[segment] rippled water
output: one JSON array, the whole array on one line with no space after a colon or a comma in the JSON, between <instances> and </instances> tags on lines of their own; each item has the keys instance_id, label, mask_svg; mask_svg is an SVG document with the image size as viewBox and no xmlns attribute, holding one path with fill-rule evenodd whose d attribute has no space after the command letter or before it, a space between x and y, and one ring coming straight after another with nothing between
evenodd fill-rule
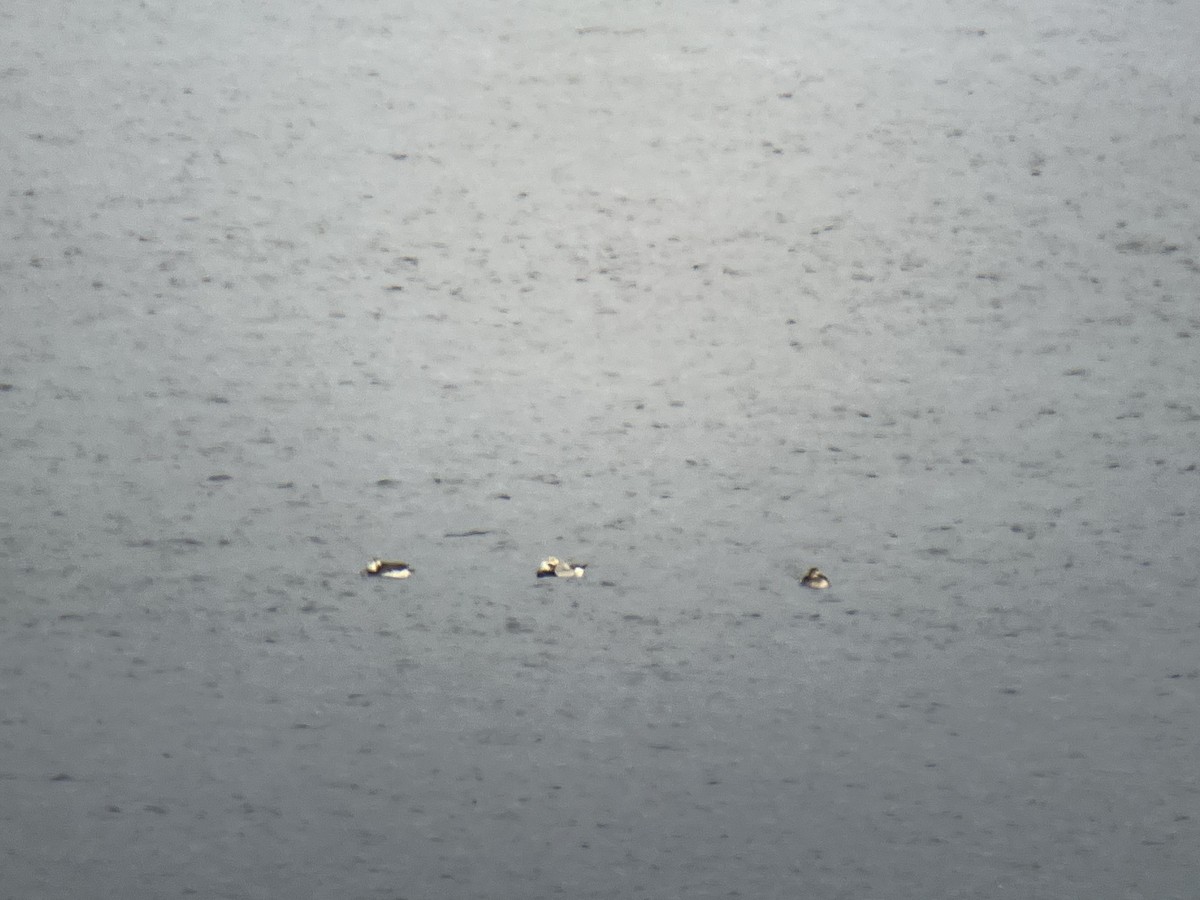
<instances>
[{"instance_id":1,"label":"rippled water","mask_svg":"<svg viewBox=\"0 0 1200 900\"><path fill-rule=\"evenodd\" d=\"M928 18L881 4L703 4L703 15L654 7L459 4L439 11L302 3L282 12L31 7L11 13L3 112L11 171L2 213L0 578L0 788L6 897L308 897L1189 898L1195 887L1198 465L1193 146L1194 45L1175 5L1147 5L1136 19L1096 4L974 5ZM407 559L416 575L403 583L358 577L373 556ZM549 552L590 564L582 581L533 577ZM824 593L797 584L809 564L834 579Z\"/></svg>"}]
</instances>

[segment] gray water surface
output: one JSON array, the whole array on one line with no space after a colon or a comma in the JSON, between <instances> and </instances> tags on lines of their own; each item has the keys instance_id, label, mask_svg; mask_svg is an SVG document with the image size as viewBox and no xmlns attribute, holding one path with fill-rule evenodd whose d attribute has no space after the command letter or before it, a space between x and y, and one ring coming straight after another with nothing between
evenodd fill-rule
<instances>
[{"instance_id":1,"label":"gray water surface","mask_svg":"<svg viewBox=\"0 0 1200 900\"><path fill-rule=\"evenodd\" d=\"M1183 3L800 3L376 3L70 5L52 0L5 13L0 96L5 176L0 284L0 898L742 898L1195 900L1198 888L1200 621L1195 514L1200 486L1197 29ZM405 558L417 573L404 583L358 577L372 556ZM582 581L533 578L548 552L589 562ZM825 593L798 585L810 564L834 579Z\"/></svg>"}]
</instances>

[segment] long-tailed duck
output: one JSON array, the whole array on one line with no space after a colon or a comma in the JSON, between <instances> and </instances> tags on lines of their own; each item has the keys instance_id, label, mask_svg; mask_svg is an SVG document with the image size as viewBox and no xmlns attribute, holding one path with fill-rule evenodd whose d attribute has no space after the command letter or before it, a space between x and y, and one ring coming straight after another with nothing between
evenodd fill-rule
<instances>
[{"instance_id":1,"label":"long-tailed duck","mask_svg":"<svg viewBox=\"0 0 1200 900\"><path fill-rule=\"evenodd\" d=\"M829 588L831 583L828 577L817 567L810 567L801 579L801 584L809 588L816 589L825 589Z\"/></svg>"},{"instance_id":2,"label":"long-tailed duck","mask_svg":"<svg viewBox=\"0 0 1200 900\"><path fill-rule=\"evenodd\" d=\"M406 563L398 561L387 561L379 559L373 559L362 572L363 575L368 576L403 579L410 577L414 570Z\"/></svg>"},{"instance_id":3,"label":"long-tailed duck","mask_svg":"<svg viewBox=\"0 0 1200 900\"><path fill-rule=\"evenodd\" d=\"M586 564L571 562L564 562L552 555L541 562L536 573L538 578L550 577L571 578L583 578Z\"/></svg>"}]
</instances>

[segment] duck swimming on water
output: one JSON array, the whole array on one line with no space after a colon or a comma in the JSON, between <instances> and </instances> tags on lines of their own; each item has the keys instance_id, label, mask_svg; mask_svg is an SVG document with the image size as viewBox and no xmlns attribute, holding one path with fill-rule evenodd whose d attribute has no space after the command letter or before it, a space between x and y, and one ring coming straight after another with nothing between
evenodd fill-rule
<instances>
[{"instance_id":1,"label":"duck swimming on water","mask_svg":"<svg viewBox=\"0 0 1200 900\"><path fill-rule=\"evenodd\" d=\"M812 589L826 589L830 587L831 583L828 577L817 567L810 567L801 579L801 584Z\"/></svg>"},{"instance_id":2,"label":"duck swimming on water","mask_svg":"<svg viewBox=\"0 0 1200 900\"><path fill-rule=\"evenodd\" d=\"M586 564L571 562L564 562L553 555L541 561L536 573L538 578L550 577L571 578L583 578Z\"/></svg>"},{"instance_id":3,"label":"duck swimming on water","mask_svg":"<svg viewBox=\"0 0 1200 900\"><path fill-rule=\"evenodd\" d=\"M413 569L406 563L398 561L387 561L374 558L360 574L368 576L403 579L411 576Z\"/></svg>"}]
</instances>

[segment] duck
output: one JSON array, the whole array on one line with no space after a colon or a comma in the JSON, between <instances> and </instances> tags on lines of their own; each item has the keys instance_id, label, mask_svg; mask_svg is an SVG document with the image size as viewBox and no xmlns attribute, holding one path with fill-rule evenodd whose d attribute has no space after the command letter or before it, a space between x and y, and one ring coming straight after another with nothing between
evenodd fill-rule
<instances>
[{"instance_id":1,"label":"duck","mask_svg":"<svg viewBox=\"0 0 1200 900\"><path fill-rule=\"evenodd\" d=\"M538 578L551 577L582 578L588 565L574 562L564 562L554 556L549 556L540 563L536 573Z\"/></svg>"},{"instance_id":2,"label":"duck","mask_svg":"<svg viewBox=\"0 0 1200 900\"><path fill-rule=\"evenodd\" d=\"M801 584L812 589L826 589L830 587L831 583L828 577L817 567L810 567L801 579Z\"/></svg>"},{"instance_id":3,"label":"duck","mask_svg":"<svg viewBox=\"0 0 1200 900\"><path fill-rule=\"evenodd\" d=\"M368 576L403 579L410 577L414 570L405 562L374 559L362 571L361 575Z\"/></svg>"}]
</instances>

